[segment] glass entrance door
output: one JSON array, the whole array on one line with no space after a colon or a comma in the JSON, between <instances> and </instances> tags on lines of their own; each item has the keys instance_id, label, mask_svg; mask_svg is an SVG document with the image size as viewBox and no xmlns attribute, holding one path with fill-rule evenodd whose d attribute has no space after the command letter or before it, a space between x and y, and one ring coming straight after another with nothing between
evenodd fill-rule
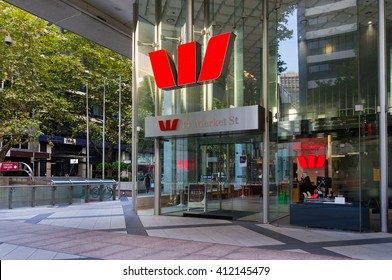
<instances>
[{"instance_id":1,"label":"glass entrance door","mask_svg":"<svg viewBox=\"0 0 392 280\"><path fill-rule=\"evenodd\" d=\"M261 146L259 142L255 143L233 143L235 139L225 139L228 143L223 143L222 138L211 137L208 139L200 139L200 144L198 150L198 167L200 178L198 185L204 187L206 193L204 209L199 207L198 209L188 208L187 214L234 220L240 220L261 221L262 183L262 169Z\"/></svg>"},{"instance_id":2,"label":"glass entrance door","mask_svg":"<svg viewBox=\"0 0 392 280\"><path fill-rule=\"evenodd\" d=\"M231 174L230 169L230 160L231 156L229 144L212 144L208 145L200 145L201 163L200 165L201 169L201 180L206 186L206 212L210 214L224 217L232 217L232 208L231 199L233 190L229 187Z\"/></svg>"},{"instance_id":3,"label":"glass entrance door","mask_svg":"<svg viewBox=\"0 0 392 280\"><path fill-rule=\"evenodd\" d=\"M262 177L263 163L262 152L263 148L260 135L227 135L225 136L212 136L164 141L162 151L172 157L166 156L163 164L161 211L166 215L180 215L194 217L202 217L232 220L263 221L262 205L263 195Z\"/></svg>"}]
</instances>

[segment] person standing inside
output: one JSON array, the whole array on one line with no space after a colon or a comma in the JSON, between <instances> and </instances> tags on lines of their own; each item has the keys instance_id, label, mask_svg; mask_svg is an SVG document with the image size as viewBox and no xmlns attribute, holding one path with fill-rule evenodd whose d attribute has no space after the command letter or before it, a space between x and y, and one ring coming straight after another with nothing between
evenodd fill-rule
<instances>
[{"instance_id":1,"label":"person standing inside","mask_svg":"<svg viewBox=\"0 0 392 280\"><path fill-rule=\"evenodd\" d=\"M147 173L144 179L144 184L146 189L146 193L149 193L151 186L151 180L150 175L151 174Z\"/></svg>"}]
</instances>

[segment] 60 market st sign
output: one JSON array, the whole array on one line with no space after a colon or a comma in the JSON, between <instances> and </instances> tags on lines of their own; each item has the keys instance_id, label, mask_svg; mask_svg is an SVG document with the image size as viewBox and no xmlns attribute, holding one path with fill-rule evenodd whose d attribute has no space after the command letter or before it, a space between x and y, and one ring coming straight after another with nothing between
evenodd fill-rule
<instances>
[{"instance_id":1,"label":"60 market st sign","mask_svg":"<svg viewBox=\"0 0 392 280\"><path fill-rule=\"evenodd\" d=\"M264 109L258 105L251 106L248 106L236 108L231 108L215 110L173 115L153 117L146 118L145 125L145 137L151 137L178 136L205 134L217 134L215 133L225 134L237 132L258 130L263 131L264 125Z\"/></svg>"}]
</instances>

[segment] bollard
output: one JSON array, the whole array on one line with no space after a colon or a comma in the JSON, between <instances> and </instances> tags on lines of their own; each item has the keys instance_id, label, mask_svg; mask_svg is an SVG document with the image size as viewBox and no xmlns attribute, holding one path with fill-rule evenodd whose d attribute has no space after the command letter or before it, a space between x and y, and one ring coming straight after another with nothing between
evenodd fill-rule
<instances>
[{"instance_id":1,"label":"bollard","mask_svg":"<svg viewBox=\"0 0 392 280\"><path fill-rule=\"evenodd\" d=\"M103 187L105 186L101 185L99 187L99 201L103 201L103 196L104 188Z\"/></svg>"},{"instance_id":2,"label":"bollard","mask_svg":"<svg viewBox=\"0 0 392 280\"><path fill-rule=\"evenodd\" d=\"M90 189L89 191L90 186L88 185L86 185L85 199L85 203L89 202L88 201L89 193Z\"/></svg>"},{"instance_id":3,"label":"bollard","mask_svg":"<svg viewBox=\"0 0 392 280\"><path fill-rule=\"evenodd\" d=\"M31 207L35 207L36 203L35 205L36 190L36 187L32 187L31 202Z\"/></svg>"},{"instance_id":4,"label":"bollard","mask_svg":"<svg viewBox=\"0 0 392 280\"><path fill-rule=\"evenodd\" d=\"M68 202L71 206L72 203L72 200L73 186L71 186L69 187L68 198Z\"/></svg>"},{"instance_id":5,"label":"bollard","mask_svg":"<svg viewBox=\"0 0 392 280\"><path fill-rule=\"evenodd\" d=\"M9 188L9 209L12 209L13 193L13 188L11 188L13 187Z\"/></svg>"},{"instance_id":6,"label":"bollard","mask_svg":"<svg viewBox=\"0 0 392 280\"><path fill-rule=\"evenodd\" d=\"M116 186L118 185L114 184L112 188L112 199L115 200L116 200ZM119 197L120 199L120 195L119 193Z\"/></svg>"},{"instance_id":7,"label":"bollard","mask_svg":"<svg viewBox=\"0 0 392 280\"><path fill-rule=\"evenodd\" d=\"M56 205L55 204L55 195L56 187L54 186L52 186L51 201L52 206Z\"/></svg>"}]
</instances>

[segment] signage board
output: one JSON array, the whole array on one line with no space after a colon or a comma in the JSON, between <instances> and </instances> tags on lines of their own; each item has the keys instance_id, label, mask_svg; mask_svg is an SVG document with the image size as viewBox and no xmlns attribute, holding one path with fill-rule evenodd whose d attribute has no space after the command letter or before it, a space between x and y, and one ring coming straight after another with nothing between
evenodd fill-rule
<instances>
[{"instance_id":1,"label":"signage board","mask_svg":"<svg viewBox=\"0 0 392 280\"><path fill-rule=\"evenodd\" d=\"M76 143L76 139L70 138L64 138L64 144L68 144L75 145Z\"/></svg>"},{"instance_id":2,"label":"signage board","mask_svg":"<svg viewBox=\"0 0 392 280\"><path fill-rule=\"evenodd\" d=\"M243 132L247 131L264 132L264 108L258 105L222 109L207 111L192 112L190 113L146 118L145 123L145 137L164 137L197 135L216 134L226 134Z\"/></svg>"},{"instance_id":3,"label":"signage board","mask_svg":"<svg viewBox=\"0 0 392 280\"><path fill-rule=\"evenodd\" d=\"M240 167L247 167L247 156L245 155L241 155L240 157L240 161L239 163Z\"/></svg>"},{"instance_id":4,"label":"signage board","mask_svg":"<svg viewBox=\"0 0 392 280\"><path fill-rule=\"evenodd\" d=\"M206 190L206 186L203 184L191 184L189 185L188 194L188 209L191 208L196 208L203 207L205 206Z\"/></svg>"},{"instance_id":5,"label":"signage board","mask_svg":"<svg viewBox=\"0 0 392 280\"><path fill-rule=\"evenodd\" d=\"M0 171L18 171L19 169L19 163L17 162L2 162L4 163L0 163Z\"/></svg>"}]
</instances>

